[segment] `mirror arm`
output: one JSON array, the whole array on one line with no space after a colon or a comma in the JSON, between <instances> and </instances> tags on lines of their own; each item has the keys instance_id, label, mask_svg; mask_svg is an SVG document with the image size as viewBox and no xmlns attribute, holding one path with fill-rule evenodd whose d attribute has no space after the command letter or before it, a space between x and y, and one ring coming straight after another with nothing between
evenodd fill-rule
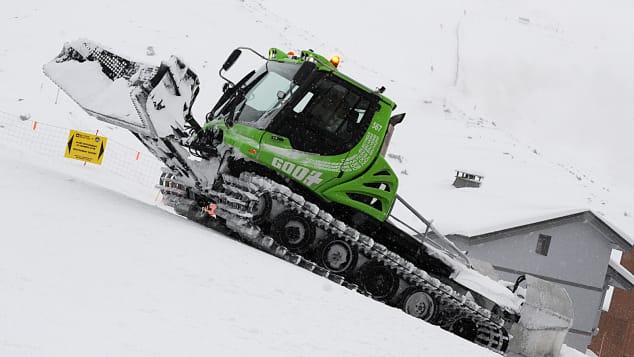
<instances>
[{"instance_id":1,"label":"mirror arm","mask_svg":"<svg viewBox=\"0 0 634 357\"><path fill-rule=\"evenodd\" d=\"M247 47L238 47L237 49L243 50L247 50L251 52L261 58L265 60L266 61L268 61L268 58L264 56L258 52L251 48Z\"/></svg>"},{"instance_id":2,"label":"mirror arm","mask_svg":"<svg viewBox=\"0 0 634 357\"><path fill-rule=\"evenodd\" d=\"M235 86L235 83L230 80L224 76L223 77L222 71L223 73L223 69L222 67L219 71L219 76L223 79L233 87Z\"/></svg>"},{"instance_id":3,"label":"mirror arm","mask_svg":"<svg viewBox=\"0 0 634 357\"><path fill-rule=\"evenodd\" d=\"M223 71L225 71L232 67L234 63L239 57L242 50L247 50L268 62L268 58L267 58L253 49L248 47L237 47L231 54L220 69L219 72L219 76L228 83L231 87L235 87L235 83L223 75Z\"/></svg>"}]
</instances>

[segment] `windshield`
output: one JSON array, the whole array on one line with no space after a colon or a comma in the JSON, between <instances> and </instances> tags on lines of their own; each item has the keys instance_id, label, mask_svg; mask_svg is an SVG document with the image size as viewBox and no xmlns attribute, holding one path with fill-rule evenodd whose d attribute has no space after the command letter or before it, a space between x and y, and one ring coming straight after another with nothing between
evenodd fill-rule
<instances>
[{"instance_id":1,"label":"windshield","mask_svg":"<svg viewBox=\"0 0 634 357\"><path fill-rule=\"evenodd\" d=\"M299 64L270 62L266 66L266 71L247 86L248 89L235 108L234 119L240 122L252 123L267 118L272 118L290 97L297 87L291 80L299 68Z\"/></svg>"}]
</instances>

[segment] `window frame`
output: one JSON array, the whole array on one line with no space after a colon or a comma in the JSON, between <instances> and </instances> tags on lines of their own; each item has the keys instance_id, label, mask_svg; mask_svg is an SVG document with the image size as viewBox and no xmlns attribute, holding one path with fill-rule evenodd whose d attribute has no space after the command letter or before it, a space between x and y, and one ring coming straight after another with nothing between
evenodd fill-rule
<instances>
[{"instance_id":1,"label":"window frame","mask_svg":"<svg viewBox=\"0 0 634 357\"><path fill-rule=\"evenodd\" d=\"M274 119L267 131L289 138L291 145L295 148L309 153L330 156L334 156L344 154L353 149L361 140L367 131L374 117L380 108L378 103L380 98L350 83L330 72L318 72L320 75L312 76L310 81L293 94L293 98L286 103L284 109L279 114L278 118ZM299 113L293 110L304 98L309 93L313 93L312 101L319 85L322 80L330 80L336 85L342 85L347 91L359 97L357 104L364 100L368 102L368 107L359 123L360 127L356 128L349 143L340 147L327 147L323 145L299 145L293 140L291 132L289 128L293 126L286 124L290 121L296 122L293 124L304 126L308 133L317 133L324 130L318 126L314 125L306 118L305 111L312 109L313 103L307 103ZM336 137L335 133L326 133Z\"/></svg>"},{"instance_id":2,"label":"window frame","mask_svg":"<svg viewBox=\"0 0 634 357\"><path fill-rule=\"evenodd\" d=\"M535 251L536 254L544 256L548 256L551 244L552 238L552 236L540 233L538 237L536 246Z\"/></svg>"}]
</instances>

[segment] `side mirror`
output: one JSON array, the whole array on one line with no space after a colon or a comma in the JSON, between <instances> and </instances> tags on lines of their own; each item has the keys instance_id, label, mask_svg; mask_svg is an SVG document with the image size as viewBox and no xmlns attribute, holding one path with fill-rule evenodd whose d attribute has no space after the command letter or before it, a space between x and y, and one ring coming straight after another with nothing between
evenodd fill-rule
<instances>
[{"instance_id":1,"label":"side mirror","mask_svg":"<svg viewBox=\"0 0 634 357\"><path fill-rule=\"evenodd\" d=\"M241 54L241 50L239 49L235 49L229 56L222 66L222 69L226 71L231 67L232 67Z\"/></svg>"},{"instance_id":2,"label":"side mirror","mask_svg":"<svg viewBox=\"0 0 634 357\"><path fill-rule=\"evenodd\" d=\"M293 78L293 82L298 85L300 85L304 83L306 79L310 76L316 67L315 63L309 62L304 62L300 67L299 69Z\"/></svg>"}]
</instances>

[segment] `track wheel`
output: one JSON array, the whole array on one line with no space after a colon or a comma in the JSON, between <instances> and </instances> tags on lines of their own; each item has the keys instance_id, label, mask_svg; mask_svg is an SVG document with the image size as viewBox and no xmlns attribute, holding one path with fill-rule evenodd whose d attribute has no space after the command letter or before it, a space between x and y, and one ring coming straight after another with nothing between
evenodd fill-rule
<instances>
[{"instance_id":1,"label":"track wheel","mask_svg":"<svg viewBox=\"0 0 634 357\"><path fill-rule=\"evenodd\" d=\"M398 276L389 268L377 262L368 262L361 267L359 274L359 280L362 287L376 299L379 300L387 301L393 298L397 290L398 290L399 282Z\"/></svg>"},{"instance_id":2,"label":"track wheel","mask_svg":"<svg viewBox=\"0 0 634 357\"><path fill-rule=\"evenodd\" d=\"M265 221L268 217L271 211L272 204L272 200L270 194L265 192L260 195L258 201L253 208L253 223L259 224Z\"/></svg>"},{"instance_id":3,"label":"track wheel","mask_svg":"<svg viewBox=\"0 0 634 357\"><path fill-rule=\"evenodd\" d=\"M320 257L322 266L335 273L340 274L345 274L350 272L355 267L358 256L357 251L347 242L343 240L331 240L324 244L320 251Z\"/></svg>"},{"instance_id":4,"label":"track wheel","mask_svg":"<svg viewBox=\"0 0 634 357\"><path fill-rule=\"evenodd\" d=\"M271 235L292 252L303 253L307 251L315 239L315 228L308 219L298 214L291 211L285 211L274 219L271 228Z\"/></svg>"},{"instance_id":5,"label":"track wheel","mask_svg":"<svg viewBox=\"0 0 634 357\"><path fill-rule=\"evenodd\" d=\"M438 317L439 309L435 299L427 293L417 288L406 291L404 295L403 293L402 309L407 313L415 317L431 323L435 323Z\"/></svg>"}]
</instances>

